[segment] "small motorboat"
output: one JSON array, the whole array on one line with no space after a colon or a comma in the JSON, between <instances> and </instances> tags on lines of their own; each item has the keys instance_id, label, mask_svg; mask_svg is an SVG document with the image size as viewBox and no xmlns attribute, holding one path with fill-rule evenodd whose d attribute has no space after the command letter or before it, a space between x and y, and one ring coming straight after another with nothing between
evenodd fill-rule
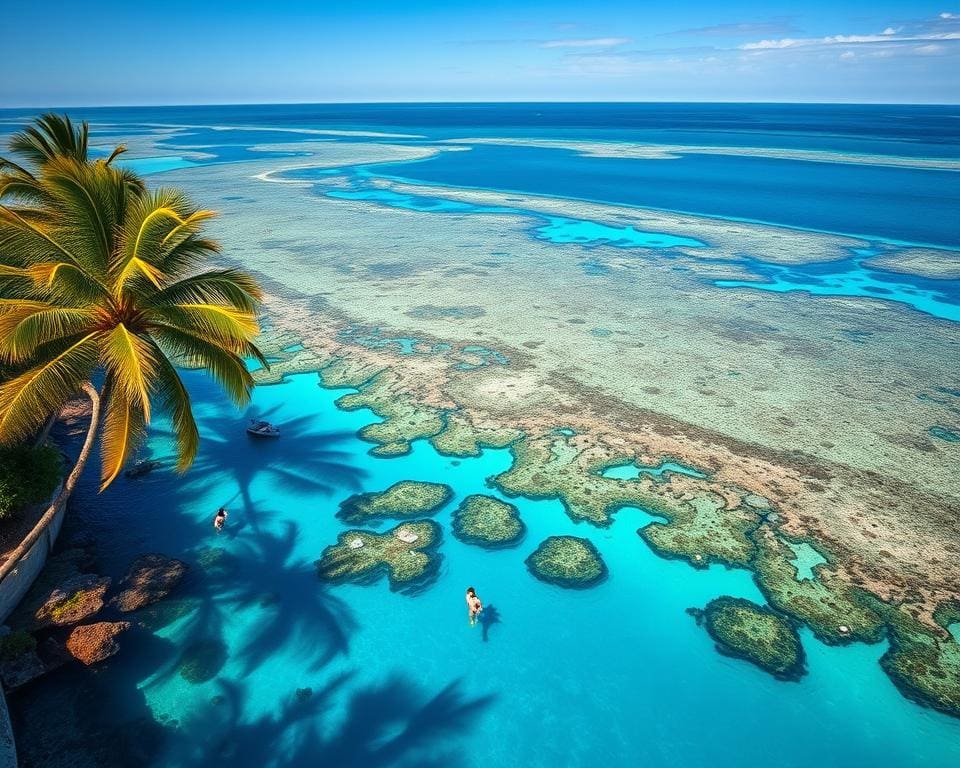
<instances>
[{"instance_id":1,"label":"small motorboat","mask_svg":"<svg viewBox=\"0 0 960 768\"><path fill-rule=\"evenodd\" d=\"M144 476L161 466L161 462L152 460L141 460L125 471L124 474L127 478L133 479L137 479Z\"/></svg>"},{"instance_id":2,"label":"small motorboat","mask_svg":"<svg viewBox=\"0 0 960 768\"><path fill-rule=\"evenodd\" d=\"M280 431L277 427L266 421L252 419L246 430L251 435L259 437L280 437Z\"/></svg>"}]
</instances>

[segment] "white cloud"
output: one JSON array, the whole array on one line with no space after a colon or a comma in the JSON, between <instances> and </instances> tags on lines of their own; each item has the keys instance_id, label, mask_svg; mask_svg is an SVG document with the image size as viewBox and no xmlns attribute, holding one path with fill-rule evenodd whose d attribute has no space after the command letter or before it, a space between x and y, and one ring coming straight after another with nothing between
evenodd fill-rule
<instances>
[{"instance_id":1,"label":"white cloud","mask_svg":"<svg viewBox=\"0 0 960 768\"><path fill-rule=\"evenodd\" d=\"M878 43L939 41L960 40L960 32L935 33L931 34L907 35L889 34L885 32L881 35L837 35L820 38L787 38L776 40L765 40L744 44L738 47L746 51L763 50L773 50L803 47Z\"/></svg>"},{"instance_id":2,"label":"white cloud","mask_svg":"<svg viewBox=\"0 0 960 768\"><path fill-rule=\"evenodd\" d=\"M920 46L914 49L914 52L921 55L937 55L945 49L942 45L934 44L928 44L926 45Z\"/></svg>"},{"instance_id":3,"label":"white cloud","mask_svg":"<svg viewBox=\"0 0 960 768\"><path fill-rule=\"evenodd\" d=\"M546 48L607 48L619 46L631 42L631 38L621 38L610 37L606 38L576 39L563 39L546 41L541 43L539 47Z\"/></svg>"},{"instance_id":4,"label":"white cloud","mask_svg":"<svg viewBox=\"0 0 960 768\"><path fill-rule=\"evenodd\" d=\"M902 27L900 28L887 27L887 28L883 30L882 35L894 35L901 31Z\"/></svg>"},{"instance_id":5,"label":"white cloud","mask_svg":"<svg viewBox=\"0 0 960 768\"><path fill-rule=\"evenodd\" d=\"M946 20L951 20L960 19L960 14L956 14L947 12L939 13L939 18Z\"/></svg>"},{"instance_id":6,"label":"white cloud","mask_svg":"<svg viewBox=\"0 0 960 768\"><path fill-rule=\"evenodd\" d=\"M846 51L840 55L840 60L851 60L855 58L854 52L850 51Z\"/></svg>"}]
</instances>

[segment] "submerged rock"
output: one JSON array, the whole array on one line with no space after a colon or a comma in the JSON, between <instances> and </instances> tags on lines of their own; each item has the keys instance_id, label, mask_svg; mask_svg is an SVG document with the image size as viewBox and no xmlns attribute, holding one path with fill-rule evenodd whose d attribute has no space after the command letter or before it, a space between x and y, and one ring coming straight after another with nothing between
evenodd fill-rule
<instances>
[{"instance_id":1,"label":"submerged rock","mask_svg":"<svg viewBox=\"0 0 960 768\"><path fill-rule=\"evenodd\" d=\"M181 561L158 554L147 554L136 559L131 565L121 584L122 591L111 602L122 612L130 612L159 601L168 595L180 582L187 570L187 565Z\"/></svg>"},{"instance_id":2,"label":"submerged rock","mask_svg":"<svg viewBox=\"0 0 960 768\"><path fill-rule=\"evenodd\" d=\"M99 612L104 606L103 598L111 583L110 577L100 577L93 574L81 574L68 578L50 591L46 598L33 614L33 628L37 629L49 626L69 626L80 622Z\"/></svg>"},{"instance_id":3,"label":"submerged rock","mask_svg":"<svg viewBox=\"0 0 960 768\"><path fill-rule=\"evenodd\" d=\"M528 568L534 576L543 581L567 588L585 588L593 586L607 578L607 568L595 546L587 539L570 536L553 536L546 538L525 561Z\"/></svg>"},{"instance_id":4,"label":"submerged rock","mask_svg":"<svg viewBox=\"0 0 960 768\"><path fill-rule=\"evenodd\" d=\"M357 494L350 497L341 504L338 517L349 523L360 523L387 518L407 518L432 514L449 501L454 492L448 485L435 483L414 481L400 481L381 492Z\"/></svg>"},{"instance_id":5,"label":"submerged rock","mask_svg":"<svg viewBox=\"0 0 960 768\"><path fill-rule=\"evenodd\" d=\"M788 617L769 608L741 598L721 597L709 602L703 610L693 609L688 610L706 629L717 645L717 649L723 654L751 662L780 680L791 681L799 680L805 673L805 657L795 622Z\"/></svg>"},{"instance_id":6,"label":"submerged rock","mask_svg":"<svg viewBox=\"0 0 960 768\"><path fill-rule=\"evenodd\" d=\"M453 514L452 528L454 536L464 542L488 548L496 548L514 545L520 542L525 532L525 526L519 517L517 507L490 496L477 494L466 497Z\"/></svg>"},{"instance_id":7,"label":"submerged rock","mask_svg":"<svg viewBox=\"0 0 960 768\"><path fill-rule=\"evenodd\" d=\"M326 548L316 564L319 576L322 580L337 583L345 582L374 583L386 572L392 589L408 591L422 588L431 583L438 573L440 557L436 552L440 539L440 525L430 520L420 520L401 524L383 534L379 534L361 530L350 530L339 535L337 543Z\"/></svg>"},{"instance_id":8,"label":"submerged rock","mask_svg":"<svg viewBox=\"0 0 960 768\"><path fill-rule=\"evenodd\" d=\"M220 639L205 639L196 642L187 647L182 654L179 665L179 672L181 677L191 683L198 684L211 680L219 673L226 661L227 651L225 644Z\"/></svg>"},{"instance_id":9,"label":"submerged rock","mask_svg":"<svg viewBox=\"0 0 960 768\"><path fill-rule=\"evenodd\" d=\"M66 648L72 657L88 666L100 662L113 655L119 650L119 645L116 640L116 636L131 626L129 622L100 622L75 627L70 633L66 641Z\"/></svg>"}]
</instances>

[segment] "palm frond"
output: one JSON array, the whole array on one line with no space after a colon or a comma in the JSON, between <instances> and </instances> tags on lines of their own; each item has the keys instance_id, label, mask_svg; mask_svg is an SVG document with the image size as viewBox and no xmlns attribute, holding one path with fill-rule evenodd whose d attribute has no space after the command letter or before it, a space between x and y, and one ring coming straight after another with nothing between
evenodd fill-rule
<instances>
[{"instance_id":1,"label":"palm frond","mask_svg":"<svg viewBox=\"0 0 960 768\"><path fill-rule=\"evenodd\" d=\"M155 346L155 358L157 362L156 374L154 380L156 393L161 409L170 415L172 427L177 443L177 472L184 472L192 465L198 451L200 438L198 428L192 412L190 396L177 371L159 348Z\"/></svg>"},{"instance_id":2,"label":"palm frond","mask_svg":"<svg viewBox=\"0 0 960 768\"><path fill-rule=\"evenodd\" d=\"M190 334L174 327L164 326L154 326L151 330L151 335L161 348L178 363L185 366L206 369L221 386L235 404L244 407L249 401L254 384L253 378L239 355L207 339Z\"/></svg>"},{"instance_id":3,"label":"palm frond","mask_svg":"<svg viewBox=\"0 0 960 768\"><path fill-rule=\"evenodd\" d=\"M111 384L132 405L141 410L146 423L150 423L150 388L157 369L153 345L128 329L121 321L110 331L103 334L102 339L101 357Z\"/></svg>"},{"instance_id":4,"label":"palm frond","mask_svg":"<svg viewBox=\"0 0 960 768\"><path fill-rule=\"evenodd\" d=\"M109 378L106 386L107 400L101 432L101 479L100 492L104 490L116 479L129 457L145 436L145 421L144 416L138 405L127 398L122 386L114 388Z\"/></svg>"},{"instance_id":5,"label":"palm frond","mask_svg":"<svg viewBox=\"0 0 960 768\"><path fill-rule=\"evenodd\" d=\"M216 304L225 305L249 314L255 314L262 298L262 290L253 278L241 270L229 268L221 270L210 271L188 277L169 285L144 301L146 306L155 307L185 303L192 304Z\"/></svg>"},{"instance_id":6,"label":"palm frond","mask_svg":"<svg viewBox=\"0 0 960 768\"><path fill-rule=\"evenodd\" d=\"M18 363L28 358L38 347L56 340L91 330L96 320L96 313L88 307L60 307L41 302L32 302L19 299L0 299L0 359L10 363Z\"/></svg>"},{"instance_id":7,"label":"palm frond","mask_svg":"<svg viewBox=\"0 0 960 768\"><path fill-rule=\"evenodd\" d=\"M89 130L87 122L82 122L79 126L75 126L68 116L48 113L35 120L36 125L28 127L12 136L9 142L10 150L40 166L58 157L70 157L80 162L87 162Z\"/></svg>"},{"instance_id":8,"label":"palm frond","mask_svg":"<svg viewBox=\"0 0 960 768\"><path fill-rule=\"evenodd\" d=\"M97 363L99 351L98 337L100 332L95 331L48 344L36 349L33 357L39 361L36 365L0 384L0 443L9 444L25 439L31 435L49 415L60 408L90 377Z\"/></svg>"}]
</instances>

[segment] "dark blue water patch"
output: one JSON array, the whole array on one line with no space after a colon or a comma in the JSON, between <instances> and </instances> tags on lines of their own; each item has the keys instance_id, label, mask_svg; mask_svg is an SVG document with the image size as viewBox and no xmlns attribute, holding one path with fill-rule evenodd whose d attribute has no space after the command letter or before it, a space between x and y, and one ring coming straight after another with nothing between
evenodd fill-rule
<instances>
[{"instance_id":1,"label":"dark blue water patch","mask_svg":"<svg viewBox=\"0 0 960 768\"><path fill-rule=\"evenodd\" d=\"M317 135L307 132L281 131L265 129L250 130L237 127L225 130L209 128L189 128L163 138L165 143L178 148L185 148L197 146L230 146L247 147L253 145L311 142L324 143L333 141L334 137Z\"/></svg>"},{"instance_id":2,"label":"dark blue water patch","mask_svg":"<svg viewBox=\"0 0 960 768\"><path fill-rule=\"evenodd\" d=\"M928 431L931 436L947 442L960 442L960 432L938 425L930 427Z\"/></svg>"},{"instance_id":3,"label":"dark blue water patch","mask_svg":"<svg viewBox=\"0 0 960 768\"><path fill-rule=\"evenodd\" d=\"M376 173L415 182L564 197L758 221L792 227L943 246L960 246L960 173L940 171L740 156L688 155L672 160L645 160L583 156L571 151L530 147L475 145L470 151L441 153L424 162L377 165Z\"/></svg>"},{"instance_id":4,"label":"dark blue water patch","mask_svg":"<svg viewBox=\"0 0 960 768\"><path fill-rule=\"evenodd\" d=\"M870 105L647 103L486 103L456 104L412 104L211 105L152 107L71 108L73 117L101 123L192 125L236 125L420 133L433 139L460 136L523 136L728 146L758 146L886 153L919 157L960 157L957 129L958 107L949 105ZM0 109L0 118L27 120L39 112L35 109Z\"/></svg>"},{"instance_id":5,"label":"dark blue water patch","mask_svg":"<svg viewBox=\"0 0 960 768\"><path fill-rule=\"evenodd\" d=\"M933 388L937 391L943 394L950 395L950 396L960 398L960 389L954 389L946 387L938 387Z\"/></svg>"}]
</instances>

